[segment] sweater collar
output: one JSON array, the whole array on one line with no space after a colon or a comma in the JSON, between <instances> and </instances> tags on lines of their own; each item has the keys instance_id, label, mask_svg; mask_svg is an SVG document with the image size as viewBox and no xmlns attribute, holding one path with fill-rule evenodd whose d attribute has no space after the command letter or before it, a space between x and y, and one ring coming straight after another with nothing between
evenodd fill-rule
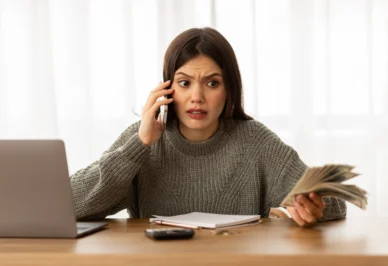
<instances>
[{"instance_id":1,"label":"sweater collar","mask_svg":"<svg viewBox=\"0 0 388 266\"><path fill-rule=\"evenodd\" d=\"M167 137L169 141L174 147L174 148L187 155L192 156L201 156L213 153L221 147L226 142L228 134L227 133L227 128L224 121L220 120L218 128L215 134L209 139L203 142L198 143L186 140L180 132L179 127L179 122L177 118L172 121L167 125L166 132Z\"/></svg>"}]
</instances>

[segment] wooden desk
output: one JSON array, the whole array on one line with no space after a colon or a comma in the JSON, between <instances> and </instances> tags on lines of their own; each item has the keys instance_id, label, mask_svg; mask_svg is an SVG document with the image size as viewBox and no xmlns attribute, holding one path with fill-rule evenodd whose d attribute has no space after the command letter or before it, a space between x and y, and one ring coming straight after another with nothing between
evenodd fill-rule
<instances>
[{"instance_id":1,"label":"wooden desk","mask_svg":"<svg viewBox=\"0 0 388 266\"><path fill-rule=\"evenodd\" d=\"M242 265L246 264L263 265L295 265L299 266L336 265L388 265L388 218L370 219L349 219L319 224L313 228L300 228L289 219L264 219L262 224L258 225L233 229L229 236L215 235L213 230L197 230L194 238L190 240L154 241L145 237L143 229L162 226L149 224L147 220L129 220L123 219L109 220L109 228L80 239L0 239L0 265L133 265Z\"/></svg>"}]
</instances>

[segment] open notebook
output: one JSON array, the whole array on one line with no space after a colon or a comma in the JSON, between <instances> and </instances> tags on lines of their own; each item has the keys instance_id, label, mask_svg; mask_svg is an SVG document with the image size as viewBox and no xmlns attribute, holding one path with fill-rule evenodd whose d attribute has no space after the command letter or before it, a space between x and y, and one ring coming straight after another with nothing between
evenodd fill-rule
<instances>
[{"instance_id":1,"label":"open notebook","mask_svg":"<svg viewBox=\"0 0 388 266\"><path fill-rule=\"evenodd\" d=\"M208 213L196 212L186 214L173 216L162 216L152 215L156 218L150 218L150 222L160 224L167 225L171 225L180 227L197 228L203 228L216 229L220 228L240 226L245 225L258 224L260 220L260 215L229 215Z\"/></svg>"}]
</instances>

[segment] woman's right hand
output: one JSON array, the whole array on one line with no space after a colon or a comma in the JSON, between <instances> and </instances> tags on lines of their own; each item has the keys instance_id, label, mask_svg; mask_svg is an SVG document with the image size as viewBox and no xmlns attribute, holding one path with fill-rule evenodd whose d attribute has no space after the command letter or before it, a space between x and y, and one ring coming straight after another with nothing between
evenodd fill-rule
<instances>
[{"instance_id":1,"label":"woman's right hand","mask_svg":"<svg viewBox=\"0 0 388 266\"><path fill-rule=\"evenodd\" d=\"M152 146L155 142L159 140L162 134L163 130L163 122L159 119L155 119L156 114L159 109L162 105L166 105L174 101L172 98L167 99L165 98L159 101L158 102L158 98L173 93L174 88L166 89L170 84L170 80L160 84L153 90L151 92L142 111L142 117L140 126L139 131L139 138L144 144L148 146Z\"/></svg>"}]
</instances>

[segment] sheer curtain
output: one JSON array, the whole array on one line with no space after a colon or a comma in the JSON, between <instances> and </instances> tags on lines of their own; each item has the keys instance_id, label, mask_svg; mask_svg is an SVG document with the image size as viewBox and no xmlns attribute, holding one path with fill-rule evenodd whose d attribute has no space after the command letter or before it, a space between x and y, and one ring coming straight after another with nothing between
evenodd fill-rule
<instances>
[{"instance_id":1,"label":"sheer curtain","mask_svg":"<svg viewBox=\"0 0 388 266\"><path fill-rule=\"evenodd\" d=\"M141 108L149 92L162 78L163 55L170 41L178 34L187 28L208 26L215 27L230 41L236 52L243 78L245 107L247 112L273 130L287 143L293 146L307 164L342 163L354 164L362 175L353 182L369 191L369 206L365 212L349 205L349 216L388 216L388 194L383 190L388 188L388 4L385 0L187 0L147 0L0 0L0 138L61 138L66 142L70 173L86 166L101 155L128 125L140 119Z\"/></svg>"}]
</instances>

